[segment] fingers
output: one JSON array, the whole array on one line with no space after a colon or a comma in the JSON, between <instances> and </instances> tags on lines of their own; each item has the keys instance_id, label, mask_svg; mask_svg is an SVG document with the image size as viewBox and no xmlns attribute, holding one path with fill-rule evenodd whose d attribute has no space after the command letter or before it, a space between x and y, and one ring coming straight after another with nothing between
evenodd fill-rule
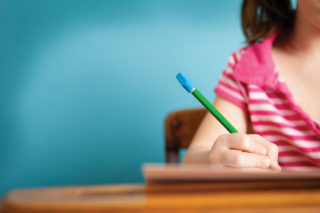
<instances>
[{"instance_id":1,"label":"fingers","mask_svg":"<svg viewBox=\"0 0 320 213\"><path fill-rule=\"evenodd\" d=\"M244 152L237 150L227 150L222 157L222 161L225 166L240 168L260 168L265 169L269 168L271 163L270 159L266 156L245 152Z\"/></svg>"},{"instance_id":2,"label":"fingers","mask_svg":"<svg viewBox=\"0 0 320 213\"><path fill-rule=\"evenodd\" d=\"M232 133L234 134L228 134L220 136L215 143L213 148L220 153L227 152L231 150L254 154L247 157L245 159L256 157L256 155L261 156L259 159L263 159L261 157L266 157L269 158L270 163L269 165L271 169L276 170L282 170L278 163L278 147L274 144L268 141L259 135L255 134ZM254 164L259 166L259 168L263 167L261 162L259 163L255 162L257 161L251 162L244 161L248 163L250 167ZM225 156L229 156L227 160L230 162L230 166L235 160L228 154ZM220 159L219 154L213 156L216 162L219 157ZM238 158L240 154L238 153L234 158ZM241 161L240 165L242 165L242 161Z\"/></svg>"},{"instance_id":3,"label":"fingers","mask_svg":"<svg viewBox=\"0 0 320 213\"><path fill-rule=\"evenodd\" d=\"M268 141L259 135L257 134L253 134L255 135L250 135L251 138L256 141L260 143L268 150L268 154L267 155L270 159L271 160L271 164L270 167L275 170L281 170L281 168L278 163L278 151L279 153L278 147L274 144Z\"/></svg>"},{"instance_id":4,"label":"fingers","mask_svg":"<svg viewBox=\"0 0 320 213\"><path fill-rule=\"evenodd\" d=\"M247 152L253 153L261 155L265 155L267 154L267 150L264 145L263 145L260 143L258 143L250 137L247 136L249 135L238 133L239 134L235 135L228 140L228 144L227 145L230 149L241 150Z\"/></svg>"}]
</instances>

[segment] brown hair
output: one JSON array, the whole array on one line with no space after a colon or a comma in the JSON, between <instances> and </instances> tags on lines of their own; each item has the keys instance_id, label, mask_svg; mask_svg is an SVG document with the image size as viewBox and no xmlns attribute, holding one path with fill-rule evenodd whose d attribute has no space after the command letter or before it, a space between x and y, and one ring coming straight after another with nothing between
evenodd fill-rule
<instances>
[{"instance_id":1,"label":"brown hair","mask_svg":"<svg viewBox=\"0 0 320 213\"><path fill-rule=\"evenodd\" d=\"M293 29L294 17L294 12L292 9L291 0L243 0L241 12L241 19L242 29L246 38L247 44L251 44L256 42L258 40L263 39L269 36L274 33L277 33L277 38L282 39L289 35Z\"/></svg>"}]
</instances>

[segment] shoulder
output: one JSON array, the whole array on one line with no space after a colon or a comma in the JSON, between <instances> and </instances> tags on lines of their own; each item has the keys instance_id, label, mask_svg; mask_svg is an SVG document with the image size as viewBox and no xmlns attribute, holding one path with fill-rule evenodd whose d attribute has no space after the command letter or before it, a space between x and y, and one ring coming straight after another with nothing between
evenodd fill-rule
<instances>
[{"instance_id":1,"label":"shoulder","mask_svg":"<svg viewBox=\"0 0 320 213\"><path fill-rule=\"evenodd\" d=\"M224 71L229 74L233 75L234 73L234 71L238 63L242 58L242 57L244 54L246 50L246 47L241 47L243 48L240 48L232 53L229 58L227 66Z\"/></svg>"},{"instance_id":2,"label":"shoulder","mask_svg":"<svg viewBox=\"0 0 320 213\"><path fill-rule=\"evenodd\" d=\"M228 65L225 71L236 79L243 83L249 84L253 84L266 87L269 87L276 83L277 78L277 74L275 71L275 66L272 57L272 46L275 36L275 34L261 41L245 47L243 47L232 53L229 59Z\"/></svg>"}]
</instances>

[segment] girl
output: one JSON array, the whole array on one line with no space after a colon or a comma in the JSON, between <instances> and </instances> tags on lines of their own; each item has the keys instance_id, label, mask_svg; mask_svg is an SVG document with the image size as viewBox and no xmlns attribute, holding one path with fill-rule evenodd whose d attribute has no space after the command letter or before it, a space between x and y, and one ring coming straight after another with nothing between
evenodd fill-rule
<instances>
[{"instance_id":1,"label":"girl","mask_svg":"<svg viewBox=\"0 0 320 213\"><path fill-rule=\"evenodd\" d=\"M320 166L320 104L320 0L297 0L297 7L296 11L291 10L291 0L244 0L242 7L242 28L248 45L232 54L226 68L223 72L215 91L217 95L213 105L242 133L229 134L209 112L205 117L200 126L184 159L184 163L207 163L217 167L254 168L278 170L282 168L305 169Z\"/></svg>"}]
</instances>

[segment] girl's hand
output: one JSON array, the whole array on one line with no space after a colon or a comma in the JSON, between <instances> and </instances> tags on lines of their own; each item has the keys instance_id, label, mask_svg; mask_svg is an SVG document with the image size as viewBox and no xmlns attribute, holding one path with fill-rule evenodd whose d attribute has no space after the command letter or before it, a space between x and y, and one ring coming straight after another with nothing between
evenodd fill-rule
<instances>
[{"instance_id":1,"label":"girl's hand","mask_svg":"<svg viewBox=\"0 0 320 213\"><path fill-rule=\"evenodd\" d=\"M282 170L278 163L278 147L274 144L266 140L258 134L252 134L234 133L232 134L227 134L219 136L216 140L210 152L208 160L210 164L222 166L226 167L245 168L261 168L265 169Z\"/></svg>"}]
</instances>

